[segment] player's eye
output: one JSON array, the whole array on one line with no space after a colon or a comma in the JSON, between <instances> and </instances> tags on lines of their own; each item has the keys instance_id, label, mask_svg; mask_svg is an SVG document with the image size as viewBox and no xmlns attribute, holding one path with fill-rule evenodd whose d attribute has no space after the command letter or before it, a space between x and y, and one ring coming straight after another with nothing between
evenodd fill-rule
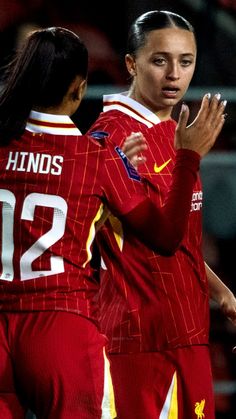
<instances>
[{"instance_id":1,"label":"player's eye","mask_svg":"<svg viewBox=\"0 0 236 419\"><path fill-rule=\"evenodd\" d=\"M193 61L189 59L184 59L182 60L181 61L181 65L185 67L187 67L191 65L192 65Z\"/></svg>"},{"instance_id":2,"label":"player's eye","mask_svg":"<svg viewBox=\"0 0 236 419\"><path fill-rule=\"evenodd\" d=\"M165 64L166 63L166 59L163 57L158 57L153 60L154 64L159 65L157 66L161 66Z\"/></svg>"}]
</instances>

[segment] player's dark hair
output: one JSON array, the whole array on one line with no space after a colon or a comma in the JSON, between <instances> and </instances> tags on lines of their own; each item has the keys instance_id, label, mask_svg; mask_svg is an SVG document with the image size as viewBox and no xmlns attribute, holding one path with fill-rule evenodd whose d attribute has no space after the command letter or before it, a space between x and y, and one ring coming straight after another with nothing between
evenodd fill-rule
<instances>
[{"instance_id":1,"label":"player's dark hair","mask_svg":"<svg viewBox=\"0 0 236 419\"><path fill-rule=\"evenodd\" d=\"M78 75L85 79L87 78L88 64L88 55L87 48L76 34L64 28L58 27L53 27L38 30L29 35L22 46L17 52L14 59L6 68L3 86L0 96L0 144L7 144L12 139L18 139L24 131L29 114L32 108L37 107L50 107L60 104L70 85Z\"/></svg>"},{"instance_id":2,"label":"player's dark hair","mask_svg":"<svg viewBox=\"0 0 236 419\"><path fill-rule=\"evenodd\" d=\"M186 19L179 15L175 13L167 11L153 10L155 11L150 11L143 14L136 19L131 26L128 34L127 49L127 53L131 55L136 56L138 50L144 46L146 41L146 35L150 32L154 30L177 27L191 32L195 35L195 32L193 27Z\"/></svg>"}]
</instances>

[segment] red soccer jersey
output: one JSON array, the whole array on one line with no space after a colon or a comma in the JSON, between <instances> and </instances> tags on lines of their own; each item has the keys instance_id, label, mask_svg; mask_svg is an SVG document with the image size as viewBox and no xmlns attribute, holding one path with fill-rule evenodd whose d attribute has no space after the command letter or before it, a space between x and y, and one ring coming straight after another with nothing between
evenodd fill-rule
<instances>
[{"instance_id":1,"label":"red soccer jersey","mask_svg":"<svg viewBox=\"0 0 236 419\"><path fill-rule=\"evenodd\" d=\"M100 322L102 330L109 338L109 352L132 352L160 350L188 345L208 343L209 313L209 307L208 286L201 249L202 235L202 192L200 178L196 183L192 197L191 210L185 236L178 250L174 256L166 257L160 255L141 243L130 231L124 231L120 222L112 217L98 235L98 242L106 269L101 271L101 290L100 294L101 308ZM161 123L156 115L140 104L124 95L119 94L104 96L104 111L89 131L100 130L107 131L115 143L121 145L124 139L133 132L144 132L148 145L148 150L144 153L148 161L139 167L139 173L146 179L148 193L153 200L157 199L162 206L171 182L175 153L173 142L176 123L172 119ZM183 197L179 196L180 203ZM149 223L155 223L154 219Z\"/></svg>"},{"instance_id":2,"label":"red soccer jersey","mask_svg":"<svg viewBox=\"0 0 236 419\"><path fill-rule=\"evenodd\" d=\"M118 153L111 146L108 150L103 146L104 136L101 132L90 136L82 136L69 117L44 114L32 111L25 132L19 141L13 141L7 146L1 148L0 163L0 311L12 311L63 310L77 313L89 318L95 318L97 308L93 297L97 291L97 283L93 280L90 269L91 248L95 233L95 222L101 217L103 201L108 203L117 216L125 214L145 199L140 183L127 168ZM116 180L110 177L111 172Z\"/></svg>"}]
</instances>

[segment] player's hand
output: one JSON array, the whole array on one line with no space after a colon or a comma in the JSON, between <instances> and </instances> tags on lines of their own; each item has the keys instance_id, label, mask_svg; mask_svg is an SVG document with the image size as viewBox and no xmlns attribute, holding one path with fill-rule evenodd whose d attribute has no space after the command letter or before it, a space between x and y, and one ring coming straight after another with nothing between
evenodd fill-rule
<instances>
[{"instance_id":1,"label":"player's hand","mask_svg":"<svg viewBox=\"0 0 236 419\"><path fill-rule=\"evenodd\" d=\"M227 101L220 101L220 94L217 94L211 99L209 94L206 94L203 98L199 112L194 121L187 127L187 123L189 116L189 108L184 103L182 106L176 131L175 140L175 145L176 149L183 148L189 149L195 151L202 157L212 148L225 122L225 116L224 112Z\"/></svg>"},{"instance_id":2,"label":"player's hand","mask_svg":"<svg viewBox=\"0 0 236 419\"><path fill-rule=\"evenodd\" d=\"M142 133L138 132L139 133L133 133L125 139L125 140L122 146L122 150L126 155L129 159L133 166L137 169L139 165L145 162L146 162L146 157L141 153L147 149L147 144L145 139Z\"/></svg>"},{"instance_id":3,"label":"player's hand","mask_svg":"<svg viewBox=\"0 0 236 419\"><path fill-rule=\"evenodd\" d=\"M219 302L220 308L221 310L228 319L236 326L236 298L232 292L228 289L221 295L221 298Z\"/></svg>"}]
</instances>

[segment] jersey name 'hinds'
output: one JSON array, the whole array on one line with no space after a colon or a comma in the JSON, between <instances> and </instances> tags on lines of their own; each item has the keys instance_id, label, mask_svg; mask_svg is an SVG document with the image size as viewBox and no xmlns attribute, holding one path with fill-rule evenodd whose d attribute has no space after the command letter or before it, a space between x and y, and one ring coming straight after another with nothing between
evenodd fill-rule
<instances>
[{"instance_id":1,"label":"jersey name 'hinds'","mask_svg":"<svg viewBox=\"0 0 236 419\"><path fill-rule=\"evenodd\" d=\"M197 211L198 211L202 208L203 192L201 191L197 191L192 194L191 208L190 212Z\"/></svg>"},{"instance_id":2,"label":"jersey name 'hinds'","mask_svg":"<svg viewBox=\"0 0 236 419\"><path fill-rule=\"evenodd\" d=\"M16 171L21 172L30 172L35 173L46 174L50 173L53 175L60 175L62 171L63 157L59 155L55 155L53 156L48 154L27 152L22 151L20 152L15 152L9 151L8 161L6 166L6 170Z\"/></svg>"}]
</instances>

